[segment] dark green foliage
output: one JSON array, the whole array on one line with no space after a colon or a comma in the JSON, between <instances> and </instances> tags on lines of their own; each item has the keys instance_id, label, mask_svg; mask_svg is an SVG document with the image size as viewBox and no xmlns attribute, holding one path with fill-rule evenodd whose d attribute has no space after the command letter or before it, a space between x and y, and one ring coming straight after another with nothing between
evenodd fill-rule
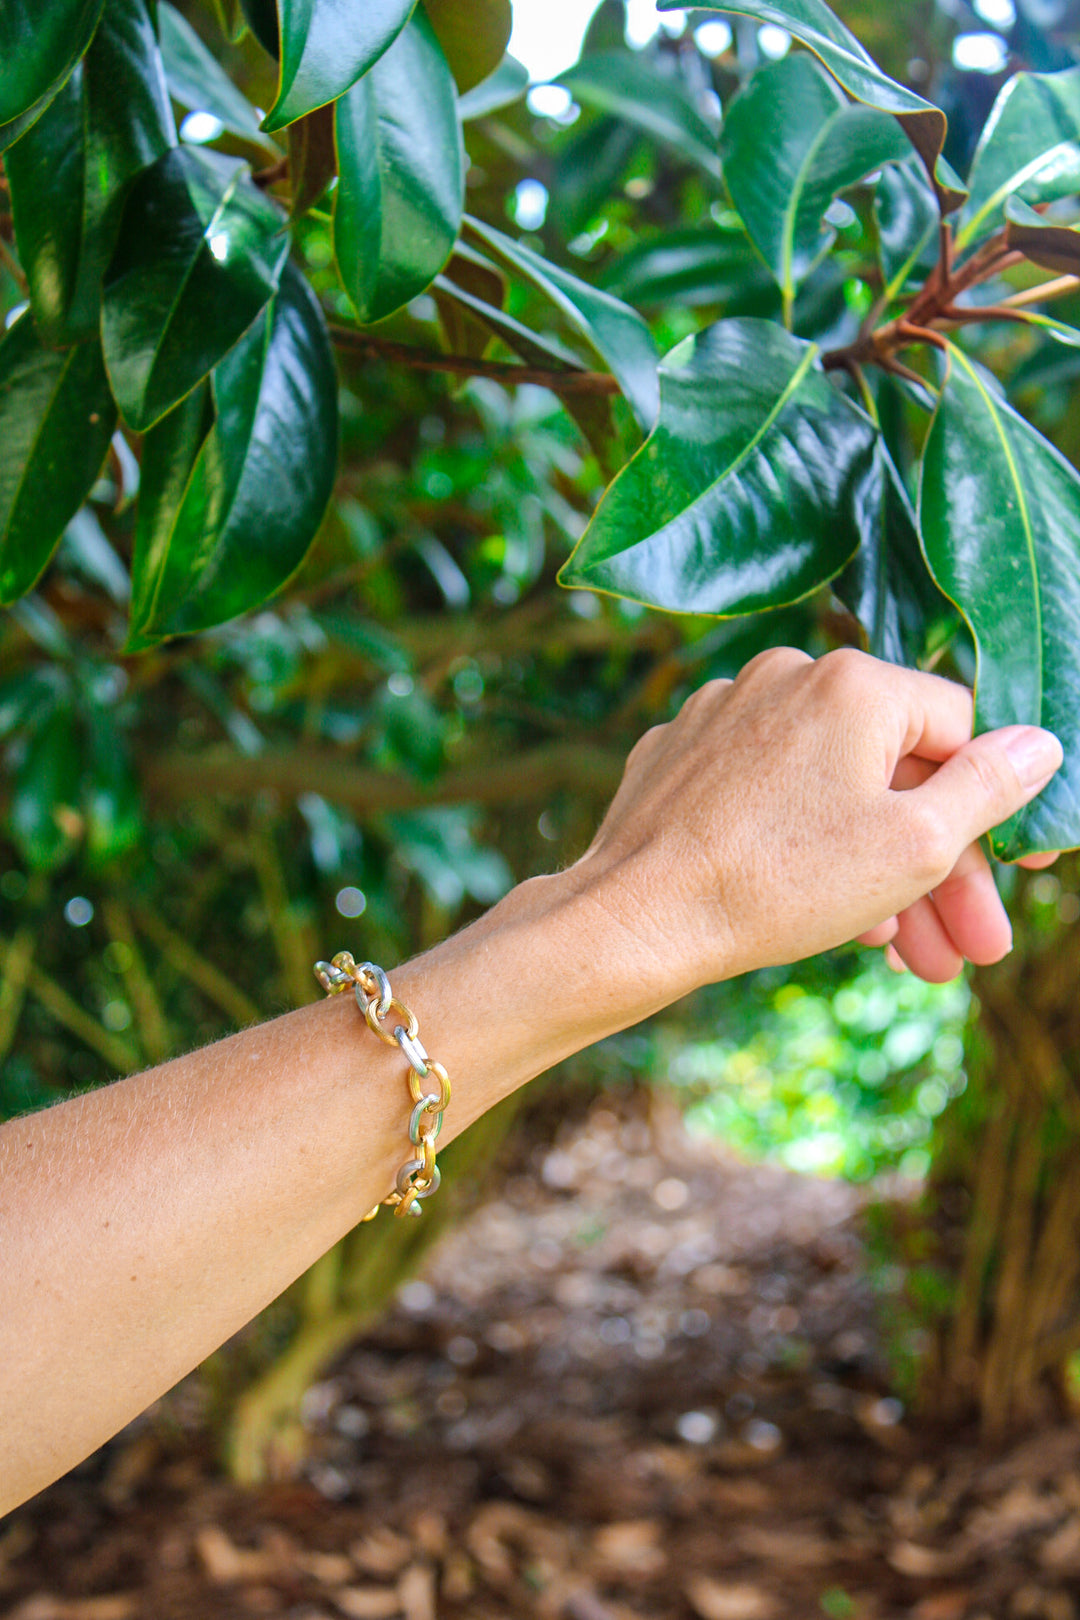
<instances>
[{"instance_id":1,"label":"dark green foliage","mask_svg":"<svg viewBox=\"0 0 1080 1620\"><path fill-rule=\"evenodd\" d=\"M435 34L422 8L372 69L336 104L335 133L340 181L334 203L334 243L343 282L362 322L373 322L388 316L429 285L450 255L461 224L464 186L463 148L452 75Z\"/></svg>"},{"instance_id":2,"label":"dark green foliage","mask_svg":"<svg viewBox=\"0 0 1080 1620\"><path fill-rule=\"evenodd\" d=\"M54 344L69 343L95 334L100 317L102 280L116 243L125 193L131 179L175 144L175 132L151 20L143 0L116 0L107 9L90 48L43 115L6 156L18 251L27 276L35 319L43 335Z\"/></svg>"},{"instance_id":3,"label":"dark green foliage","mask_svg":"<svg viewBox=\"0 0 1080 1620\"><path fill-rule=\"evenodd\" d=\"M252 184L245 164L217 153L182 147L169 152L141 174L128 195L116 250L105 285L102 318L103 347L110 381L121 412L130 427L145 432L205 377L244 332L274 293L288 247L278 209Z\"/></svg>"},{"instance_id":4,"label":"dark green foliage","mask_svg":"<svg viewBox=\"0 0 1080 1620\"><path fill-rule=\"evenodd\" d=\"M29 312L16 321L0 345L0 600L8 604L28 591L46 567L65 527L87 495L102 464L116 420L116 411L109 390L97 339L59 352L42 345Z\"/></svg>"},{"instance_id":5,"label":"dark green foliage","mask_svg":"<svg viewBox=\"0 0 1080 1620\"><path fill-rule=\"evenodd\" d=\"M589 586L681 611L746 613L799 600L839 572L856 552L876 473L873 424L835 390L820 370L817 347L791 337L775 324L743 319L721 322L672 351L661 368L661 405L657 428L610 489L563 575L564 583Z\"/></svg>"}]
</instances>

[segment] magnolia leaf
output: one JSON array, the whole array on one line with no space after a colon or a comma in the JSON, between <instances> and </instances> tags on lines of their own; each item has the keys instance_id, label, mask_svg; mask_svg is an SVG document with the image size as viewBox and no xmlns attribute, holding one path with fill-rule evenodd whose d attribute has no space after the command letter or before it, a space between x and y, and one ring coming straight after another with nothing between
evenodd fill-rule
<instances>
[{"instance_id":1,"label":"magnolia leaf","mask_svg":"<svg viewBox=\"0 0 1080 1620\"><path fill-rule=\"evenodd\" d=\"M127 197L117 249L106 279L102 327L105 358L113 391L126 422L142 432L165 414L209 372L249 326L274 292L289 247L282 216L276 205L251 183L246 164L210 150L182 147L169 152L138 177Z\"/></svg>"},{"instance_id":2,"label":"magnolia leaf","mask_svg":"<svg viewBox=\"0 0 1080 1620\"><path fill-rule=\"evenodd\" d=\"M454 84L440 45L422 9L371 71L338 102L334 115L340 181L334 197L334 245L343 282L364 324L382 319L424 290L449 258L461 223L464 188L464 154Z\"/></svg>"},{"instance_id":3,"label":"magnolia leaf","mask_svg":"<svg viewBox=\"0 0 1080 1620\"><path fill-rule=\"evenodd\" d=\"M208 431L207 401L196 392L147 436L133 567L129 651L140 650L174 634L205 629L248 611L278 590L304 560L332 492L337 454L337 397L334 364L320 308L303 275L287 265L277 295L249 331L216 368L210 381L215 417Z\"/></svg>"},{"instance_id":4,"label":"magnolia leaf","mask_svg":"<svg viewBox=\"0 0 1080 1620\"><path fill-rule=\"evenodd\" d=\"M1005 206L1006 238L1009 247L1020 251L1029 259L1043 267L1071 275L1080 274L1080 229L1048 221L1019 197L1009 197Z\"/></svg>"},{"instance_id":5,"label":"magnolia leaf","mask_svg":"<svg viewBox=\"0 0 1080 1620\"><path fill-rule=\"evenodd\" d=\"M944 213L960 206L965 193L953 184L952 171L939 165L947 127L945 113L887 76L875 63L856 38L822 0L788 0L782 5L768 0L741 0L725 10L783 28L814 52L848 93L855 99L897 116L924 163ZM681 9L677 0L657 0L660 12Z\"/></svg>"},{"instance_id":6,"label":"magnolia leaf","mask_svg":"<svg viewBox=\"0 0 1080 1620\"><path fill-rule=\"evenodd\" d=\"M279 156L279 147L261 130L258 112L236 87L194 29L168 0L156 0L161 53L169 92L178 103L190 111L204 111L214 116L226 131Z\"/></svg>"},{"instance_id":7,"label":"magnolia leaf","mask_svg":"<svg viewBox=\"0 0 1080 1620\"><path fill-rule=\"evenodd\" d=\"M277 97L262 125L268 131L278 130L318 107L338 99L370 70L406 26L417 0L364 0L360 5L338 0L277 0L280 44L280 73Z\"/></svg>"},{"instance_id":8,"label":"magnolia leaf","mask_svg":"<svg viewBox=\"0 0 1080 1620\"><path fill-rule=\"evenodd\" d=\"M1000 226L1006 201L1014 194L1030 205L1067 197L1080 190L1080 66L1049 74L1020 73L1011 78L1000 91L981 134L969 177L969 196L957 221L956 248L962 250Z\"/></svg>"},{"instance_id":9,"label":"magnolia leaf","mask_svg":"<svg viewBox=\"0 0 1080 1620\"><path fill-rule=\"evenodd\" d=\"M446 57L459 92L464 94L489 79L503 60L512 27L511 0L423 0L424 9Z\"/></svg>"},{"instance_id":10,"label":"magnolia leaf","mask_svg":"<svg viewBox=\"0 0 1080 1620\"><path fill-rule=\"evenodd\" d=\"M886 284L884 291L888 302L900 295L911 278L925 279L938 258L940 215L936 198L920 161L913 152L904 162L889 164L883 169L875 189L874 206L881 262Z\"/></svg>"},{"instance_id":11,"label":"magnolia leaf","mask_svg":"<svg viewBox=\"0 0 1080 1620\"><path fill-rule=\"evenodd\" d=\"M334 112L332 107L323 106L288 126L288 169L291 186L290 215L296 219L319 201L336 173L336 151L334 133Z\"/></svg>"},{"instance_id":12,"label":"magnolia leaf","mask_svg":"<svg viewBox=\"0 0 1080 1620\"><path fill-rule=\"evenodd\" d=\"M490 289L485 293L473 278L476 293L455 269L463 248L459 246L445 273L437 277L431 288L447 330L454 331L454 317L469 324L457 331L466 338L463 352L483 353L486 344L479 341L480 334L498 338L526 364L554 372L583 369L580 357L554 335L534 331L501 308L501 287L499 303L490 302ZM601 394L571 393L563 398L564 407L577 424L605 471L613 475L633 448L613 406L617 403ZM480 256L472 255L482 265L489 264ZM492 273L499 274L496 267L488 265Z\"/></svg>"},{"instance_id":13,"label":"magnolia leaf","mask_svg":"<svg viewBox=\"0 0 1080 1620\"><path fill-rule=\"evenodd\" d=\"M798 52L761 68L731 105L724 122L720 147L724 176L731 198L748 232L779 284L788 311L798 286L836 234L824 226L823 216L834 196L884 164L911 156L911 144L895 118L872 107L850 106L811 56Z\"/></svg>"},{"instance_id":14,"label":"magnolia leaf","mask_svg":"<svg viewBox=\"0 0 1080 1620\"><path fill-rule=\"evenodd\" d=\"M660 366L661 408L656 429L607 492L559 579L563 584L600 590L676 611L732 615L793 603L835 576L849 562L861 542L860 521L879 473L874 425L833 386L819 366L819 350L768 321L740 317L718 323L675 347Z\"/></svg>"},{"instance_id":15,"label":"magnolia leaf","mask_svg":"<svg viewBox=\"0 0 1080 1620\"><path fill-rule=\"evenodd\" d=\"M867 650L875 657L906 666L915 666L925 651L929 631L943 619L954 617L952 605L942 596L928 570L919 541L916 517L902 480L882 439L878 439L875 450L879 470L861 520L862 542L853 560L832 583L833 591L859 621L865 633Z\"/></svg>"},{"instance_id":16,"label":"magnolia leaf","mask_svg":"<svg viewBox=\"0 0 1080 1620\"><path fill-rule=\"evenodd\" d=\"M467 234L513 275L523 279L545 298L559 316L566 330L583 345L590 360L596 359L615 376L640 425L647 430L655 421L658 408L657 359L655 346L647 327L636 312L610 295L589 286L483 222L468 217L466 224Z\"/></svg>"},{"instance_id":17,"label":"magnolia leaf","mask_svg":"<svg viewBox=\"0 0 1080 1620\"><path fill-rule=\"evenodd\" d=\"M103 12L105 0L52 0L43 7L38 0L4 0L0 13L0 151L13 144L43 112L88 47Z\"/></svg>"},{"instance_id":18,"label":"magnolia leaf","mask_svg":"<svg viewBox=\"0 0 1080 1620\"><path fill-rule=\"evenodd\" d=\"M8 604L29 590L45 568L66 527L92 486L105 458L117 419L97 339L59 352L43 346L28 311L13 324L0 343L0 602Z\"/></svg>"},{"instance_id":19,"label":"magnolia leaf","mask_svg":"<svg viewBox=\"0 0 1080 1620\"><path fill-rule=\"evenodd\" d=\"M715 130L703 117L686 87L675 77L661 72L641 56L623 49L597 52L587 56L557 80L577 102L627 122L669 147L673 151L717 179L719 175Z\"/></svg>"},{"instance_id":20,"label":"magnolia leaf","mask_svg":"<svg viewBox=\"0 0 1080 1620\"><path fill-rule=\"evenodd\" d=\"M1080 476L1058 451L996 393L973 363L955 346L949 345L950 366L926 443L919 496L919 518L927 559L939 586L961 611L974 637L977 659L975 720L977 732L1013 724L1042 725L1057 733L1065 749L1065 765L1041 794L991 834L993 851L1003 860L1080 845Z\"/></svg>"},{"instance_id":21,"label":"magnolia leaf","mask_svg":"<svg viewBox=\"0 0 1080 1620\"><path fill-rule=\"evenodd\" d=\"M89 49L45 112L5 156L19 255L27 276L34 317L43 336L52 343L66 344L96 333L101 311L102 281L116 242L125 194L131 179L173 145L176 138L153 25L143 0L115 0L108 8Z\"/></svg>"}]
</instances>

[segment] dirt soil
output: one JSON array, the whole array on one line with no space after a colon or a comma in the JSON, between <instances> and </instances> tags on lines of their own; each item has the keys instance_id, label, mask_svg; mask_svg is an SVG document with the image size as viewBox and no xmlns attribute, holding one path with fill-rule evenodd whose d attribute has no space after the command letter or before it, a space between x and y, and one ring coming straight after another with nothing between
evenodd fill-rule
<instances>
[{"instance_id":1,"label":"dirt soil","mask_svg":"<svg viewBox=\"0 0 1080 1620\"><path fill-rule=\"evenodd\" d=\"M601 1105L572 1125L441 1244L424 1278L404 1285L392 1312L306 1399L312 1453L304 1480L244 1494L216 1475L207 1438L182 1420L198 1392L189 1383L64 1481L0 1524L0 1614L7 1620L341 1620L780 1620L827 1616L837 1620L1073 1620L1080 1615L1080 1428L1056 1428L989 1457L970 1438L922 1433L888 1392L853 1190L741 1163L688 1137L662 1105L648 1119Z\"/></svg>"}]
</instances>

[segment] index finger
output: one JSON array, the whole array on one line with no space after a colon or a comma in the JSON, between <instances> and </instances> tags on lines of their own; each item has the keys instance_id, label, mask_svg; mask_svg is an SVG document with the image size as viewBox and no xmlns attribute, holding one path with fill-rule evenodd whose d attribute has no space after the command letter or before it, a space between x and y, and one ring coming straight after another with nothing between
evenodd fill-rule
<instances>
[{"instance_id":1,"label":"index finger","mask_svg":"<svg viewBox=\"0 0 1080 1620\"><path fill-rule=\"evenodd\" d=\"M898 757L911 754L940 763L947 759L972 738L973 722L973 696L969 689L953 681L924 672L897 668L895 672L904 704L903 717L905 728Z\"/></svg>"}]
</instances>

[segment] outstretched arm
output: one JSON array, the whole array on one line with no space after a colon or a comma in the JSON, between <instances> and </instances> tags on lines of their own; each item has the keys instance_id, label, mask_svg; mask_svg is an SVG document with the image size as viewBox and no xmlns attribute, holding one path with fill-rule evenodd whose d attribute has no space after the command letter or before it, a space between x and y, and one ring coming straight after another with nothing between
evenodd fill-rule
<instances>
[{"instance_id":1,"label":"outstretched arm","mask_svg":"<svg viewBox=\"0 0 1080 1620\"><path fill-rule=\"evenodd\" d=\"M970 740L971 698L962 688L844 651L814 662L791 650L762 654L732 683L715 681L693 696L673 722L647 733L630 756L623 783L588 852L564 873L523 883L473 926L392 974L395 993L418 1013L423 1040L455 1081L444 1140L559 1059L654 1012L701 984L820 951L855 937L893 941L915 972L938 979L958 972L962 957L994 961L1010 947L1008 924L975 839L1040 791L1062 760L1056 739L1027 727ZM0 1513L5 1513L85 1457L264 1307L390 1190L400 1161L409 1101L402 1056L370 1035L351 995L339 997L252 1028L210 1047L0 1128Z\"/></svg>"}]
</instances>

